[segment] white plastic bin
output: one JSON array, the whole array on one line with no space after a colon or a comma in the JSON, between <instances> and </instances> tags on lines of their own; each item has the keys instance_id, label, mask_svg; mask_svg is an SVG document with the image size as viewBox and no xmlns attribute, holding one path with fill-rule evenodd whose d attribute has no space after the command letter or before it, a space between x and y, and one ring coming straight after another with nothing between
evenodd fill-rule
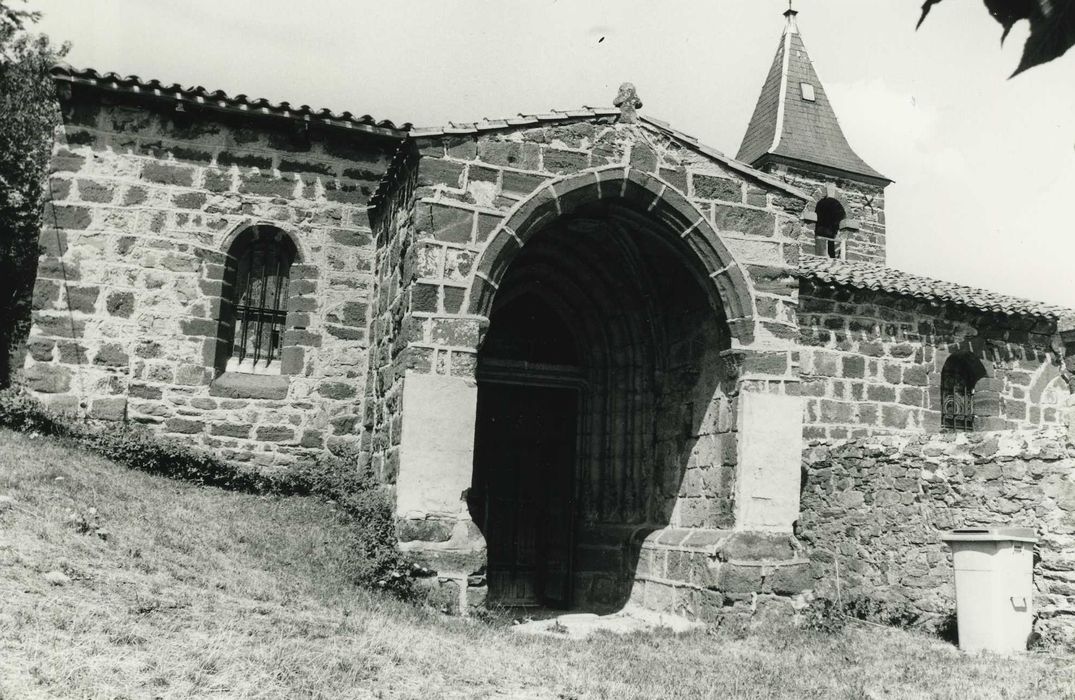
<instances>
[{"instance_id":1,"label":"white plastic bin","mask_svg":"<svg viewBox=\"0 0 1075 700\"><path fill-rule=\"evenodd\" d=\"M1033 547L1037 540L1034 529L1021 527L984 527L953 530L940 538L952 549L954 563L959 645L964 651L973 652L986 650L1001 653L1025 651L1033 620Z\"/></svg>"}]
</instances>

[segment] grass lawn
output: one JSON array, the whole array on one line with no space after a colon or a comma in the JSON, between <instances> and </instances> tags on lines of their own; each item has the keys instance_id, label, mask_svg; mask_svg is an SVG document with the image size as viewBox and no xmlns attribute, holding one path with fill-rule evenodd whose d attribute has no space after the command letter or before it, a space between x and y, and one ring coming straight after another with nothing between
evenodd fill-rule
<instances>
[{"instance_id":1,"label":"grass lawn","mask_svg":"<svg viewBox=\"0 0 1075 700\"><path fill-rule=\"evenodd\" d=\"M833 637L788 628L739 632L717 628L680 637L662 634L569 641L513 636L507 623L445 618L350 586L342 564L348 533L329 506L306 498L259 497L194 486L134 472L56 441L0 431L0 495L15 499L0 511L0 698L323 698L1075 698L1075 658L1033 654L1021 658L969 657L942 641L898 630L855 627ZM86 515L94 507L105 538L79 527L71 513ZM69 581L52 584L50 572L61 572Z\"/></svg>"}]
</instances>

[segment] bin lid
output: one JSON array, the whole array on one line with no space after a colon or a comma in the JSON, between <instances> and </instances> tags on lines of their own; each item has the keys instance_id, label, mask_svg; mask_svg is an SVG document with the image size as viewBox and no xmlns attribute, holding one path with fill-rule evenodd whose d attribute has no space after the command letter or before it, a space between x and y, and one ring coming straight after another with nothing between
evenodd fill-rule
<instances>
[{"instance_id":1,"label":"bin lid","mask_svg":"<svg viewBox=\"0 0 1075 700\"><path fill-rule=\"evenodd\" d=\"M941 540L945 542L990 541L1014 541L1035 543L1037 540L1035 528L1025 527L999 526L983 526L978 527L955 529L942 535Z\"/></svg>"}]
</instances>

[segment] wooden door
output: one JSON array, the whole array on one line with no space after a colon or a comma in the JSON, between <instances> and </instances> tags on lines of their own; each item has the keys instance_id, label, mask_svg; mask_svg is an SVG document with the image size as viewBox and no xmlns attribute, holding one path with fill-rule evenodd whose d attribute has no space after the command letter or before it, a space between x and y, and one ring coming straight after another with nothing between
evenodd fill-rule
<instances>
[{"instance_id":1,"label":"wooden door","mask_svg":"<svg viewBox=\"0 0 1075 700\"><path fill-rule=\"evenodd\" d=\"M508 606L539 605L566 607L570 604L573 524L574 518L572 501L577 412L577 391L509 384L484 383L480 388L475 453L475 486L484 505L481 521L488 548L489 600Z\"/></svg>"}]
</instances>

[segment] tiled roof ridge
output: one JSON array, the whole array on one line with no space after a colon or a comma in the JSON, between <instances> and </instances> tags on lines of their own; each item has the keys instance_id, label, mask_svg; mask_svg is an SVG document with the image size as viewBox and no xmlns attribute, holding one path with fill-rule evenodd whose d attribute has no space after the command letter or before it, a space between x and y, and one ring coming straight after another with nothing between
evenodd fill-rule
<instances>
[{"instance_id":1,"label":"tiled roof ridge","mask_svg":"<svg viewBox=\"0 0 1075 700\"><path fill-rule=\"evenodd\" d=\"M376 120L368 114L357 116L348 111L337 113L325 108L315 110L307 105L294 107L286 101L274 103L265 98L250 98L244 94L232 96L221 90L209 90L201 86L183 86L179 83L165 84L156 79L146 80L136 75L122 76L116 72L101 73L91 68L76 68L66 63L58 63L51 71L54 80L76 84L86 85L115 92L149 96L186 102L222 110L319 122L334 126L357 129L387 135L402 137L413 128L410 123L396 124L389 120Z\"/></svg>"},{"instance_id":2,"label":"tiled roof ridge","mask_svg":"<svg viewBox=\"0 0 1075 700\"><path fill-rule=\"evenodd\" d=\"M551 109L547 112L530 114L520 113L513 117L497 118L486 118L477 122L450 122L446 125L438 125L412 128L410 134L413 138L475 134L481 132L538 125L546 123L582 120L600 117L618 116L621 110L613 107L583 107L579 109L563 110Z\"/></svg>"},{"instance_id":3,"label":"tiled roof ridge","mask_svg":"<svg viewBox=\"0 0 1075 700\"><path fill-rule=\"evenodd\" d=\"M929 301L955 304L987 312L1044 318L1052 320L1075 320L1075 309L1064 307L910 273L875 263L840 260L811 255L802 255L797 269L800 277L828 284L889 293Z\"/></svg>"}]
</instances>

